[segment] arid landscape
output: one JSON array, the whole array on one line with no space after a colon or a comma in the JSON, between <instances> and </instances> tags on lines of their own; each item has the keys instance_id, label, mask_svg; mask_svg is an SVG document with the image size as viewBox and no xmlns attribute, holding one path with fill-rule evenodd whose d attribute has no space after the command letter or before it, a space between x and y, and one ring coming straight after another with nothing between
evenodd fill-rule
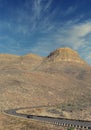
<instances>
[{"instance_id":1,"label":"arid landscape","mask_svg":"<svg viewBox=\"0 0 91 130\"><path fill-rule=\"evenodd\" d=\"M67 118L72 119L74 119L91 120L91 66L82 59L80 57L78 53L70 48L59 48L54 51L50 53L47 57L41 57L34 54L30 54L22 56L19 56L7 54L0 54L0 108L1 112L0 125L1 129L0 130L8 130L12 129L19 130L17 129L27 130L59 130L59 127L53 126L49 124L49 128L48 129L48 124L44 124L44 125L39 122L36 123L41 127L36 126L38 128L35 128L35 122L17 118L11 117L9 117L3 114L3 111L9 109L19 108L23 107L25 108L35 106L47 106L47 108L38 111L37 109L35 110L26 110L22 112L27 113L31 113L39 115L47 115ZM27 125L27 124L31 124L30 121L33 125L33 129L31 125ZM23 123L24 127L21 127ZM16 124L15 128L14 124Z\"/></svg>"}]
</instances>

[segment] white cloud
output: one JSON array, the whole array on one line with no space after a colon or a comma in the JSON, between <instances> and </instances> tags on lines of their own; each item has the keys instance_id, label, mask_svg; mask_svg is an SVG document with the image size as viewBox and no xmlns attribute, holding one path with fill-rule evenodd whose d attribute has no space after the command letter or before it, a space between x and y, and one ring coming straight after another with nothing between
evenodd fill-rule
<instances>
[{"instance_id":1,"label":"white cloud","mask_svg":"<svg viewBox=\"0 0 91 130\"><path fill-rule=\"evenodd\" d=\"M44 7L44 11L47 11L50 7L52 3L53 0L48 0L50 1L47 1L46 5Z\"/></svg>"},{"instance_id":2,"label":"white cloud","mask_svg":"<svg viewBox=\"0 0 91 130\"><path fill-rule=\"evenodd\" d=\"M90 64L91 62L91 53L85 58L88 60L90 60Z\"/></svg>"},{"instance_id":3,"label":"white cloud","mask_svg":"<svg viewBox=\"0 0 91 130\"><path fill-rule=\"evenodd\" d=\"M39 54L39 53L44 55L48 55L49 53L57 48L65 46L68 47L66 46L73 48L75 50L79 51L80 54L82 58L88 61L89 63L88 59L90 59L90 55L91 53L87 53L90 52L91 52L91 48L89 48L91 41L91 21L88 21L83 23L77 24L72 24L72 23L68 25L69 24L66 24L62 26L56 31L53 30L53 33L51 33L48 35L44 37L41 38L43 39L38 39L38 41L37 45L33 48L32 47L32 52Z\"/></svg>"},{"instance_id":4,"label":"white cloud","mask_svg":"<svg viewBox=\"0 0 91 130\"><path fill-rule=\"evenodd\" d=\"M34 20L38 20L39 19L41 14L42 8L41 4L42 0L34 0L34 4L33 8L34 14Z\"/></svg>"},{"instance_id":5,"label":"white cloud","mask_svg":"<svg viewBox=\"0 0 91 130\"><path fill-rule=\"evenodd\" d=\"M26 0L25 6L24 4L22 7L23 8L17 8L16 12L17 12L15 17L16 17L17 26L14 28L16 28L15 31L19 33L26 34L33 32L37 31L36 30L40 31L44 31L46 28L46 32L48 29L48 32L51 28L50 27L51 23L53 28L54 25L51 22L51 17L53 17L53 16L52 12L51 14L47 14L47 16L45 16L45 14L51 6L53 0L48 0L45 2L42 1L44 0L34 0L30 2Z\"/></svg>"},{"instance_id":6,"label":"white cloud","mask_svg":"<svg viewBox=\"0 0 91 130\"><path fill-rule=\"evenodd\" d=\"M63 28L59 30L58 34L56 34L56 40L59 42L61 42L69 46L69 45L73 47L75 49L80 49L78 48L85 44L87 44L87 38L86 40L87 36L91 33L91 22L84 22L86 23L82 23L75 25L70 25L69 27L65 27L65 29L63 26Z\"/></svg>"},{"instance_id":7,"label":"white cloud","mask_svg":"<svg viewBox=\"0 0 91 130\"><path fill-rule=\"evenodd\" d=\"M75 6L72 6L68 7L68 9L64 11L63 15L65 16L69 15L77 10L77 7Z\"/></svg>"},{"instance_id":8,"label":"white cloud","mask_svg":"<svg viewBox=\"0 0 91 130\"><path fill-rule=\"evenodd\" d=\"M26 26L22 26L20 24L16 30L16 32L24 35L28 35L29 31L29 28Z\"/></svg>"},{"instance_id":9,"label":"white cloud","mask_svg":"<svg viewBox=\"0 0 91 130\"><path fill-rule=\"evenodd\" d=\"M69 32L73 34L71 35L76 35L76 37L83 37L89 34L90 32L91 34L91 22L86 22L88 23L83 23L81 24L80 22L80 24L73 27L71 32Z\"/></svg>"},{"instance_id":10,"label":"white cloud","mask_svg":"<svg viewBox=\"0 0 91 130\"><path fill-rule=\"evenodd\" d=\"M48 13L48 11L50 12L51 5L53 1L54 0L45 0L47 1L44 5L43 0L33 0L29 2L29 0L26 0L26 4L20 8L17 9L14 23L11 19L11 22L1 23L0 21L0 29L3 30L5 29L10 31L10 34L11 36L8 38L7 39L8 33L5 39L4 38L5 36L4 37L0 36L0 40L4 39L4 42L5 41L9 43L7 44L13 52L14 48L15 50L16 51L21 51L21 46L22 46L24 42L26 42L26 46L30 47L25 49L24 48L23 46L23 51L27 52L25 53L29 52L29 50L34 53L40 54L47 55L52 51L59 47L61 47L66 46L71 47L76 50L80 50L83 46L84 47L83 50L86 50L86 53L82 52L82 56L84 56L86 60L90 59L90 53L87 53L87 48L89 46L91 46L90 44L91 42L91 35L90 37L91 31L91 22L90 20L82 23L79 23L80 19L84 16L83 15L79 16L79 18L72 20L71 18L70 20L65 22L66 23L62 23L60 14L63 17L65 17L69 15L77 10L77 8L75 5L74 7L72 6L63 12L60 11L62 11L61 8L59 13L59 7L55 9L50 13ZM31 42L35 42L31 50L31 48L32 47L27 44L27 41L22 42L25 38L26 41L28 37L28 44L30 41L30 45L34 43ZM58 19L53 21L54 18L56 18L56 14L60 19L60 23L58 20ZM18 38L15 39L11 34L12 32L13 36L17 36ZM17 39L19 40L17 44ZM19 42L20 40L20 44Z\"/></svg>"}]
</instances>

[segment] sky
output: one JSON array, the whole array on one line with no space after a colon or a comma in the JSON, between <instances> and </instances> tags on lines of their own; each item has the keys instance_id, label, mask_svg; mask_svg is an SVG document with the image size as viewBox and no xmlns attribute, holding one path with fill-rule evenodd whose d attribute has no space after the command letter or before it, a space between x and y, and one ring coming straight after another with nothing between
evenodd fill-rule
<instances>
[{"instance_id":1,"label":"sky","mask_svg":"<svg viewBox=\"0 0 91 130\"><path fill-rule=\"evenodd\" d=\"M58 48L67 47L69 47L77 51L81 57L91 65L91 0L0 0L0 53L6 53L20 55L24 55L29 53L33 53L42 56L47 56L51 52Z\"/></svg>"}]
</instances>

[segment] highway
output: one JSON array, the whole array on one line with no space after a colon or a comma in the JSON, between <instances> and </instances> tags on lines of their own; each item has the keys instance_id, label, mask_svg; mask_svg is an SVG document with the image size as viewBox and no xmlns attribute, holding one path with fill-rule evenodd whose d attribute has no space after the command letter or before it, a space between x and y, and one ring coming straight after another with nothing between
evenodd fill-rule
<instances>
[{"instance_id":1,"label":"highway","mask_svg":"<svg viewBox=\"0 0 91 130\"><path fill-rule=\"evenodd\" d=\"M5 114L16 116L25 118L30 119L44 121L44 122L53 124L63 126L69 127L80 128L86 130L91 130L91 121L78 120L68 119L62 118L58 118L43 116L29 115L24 114L16 113L17 110L21 110L19 109L13 109L9 110L5 110L4 113L7 113Z\"/></svg>"}]
</instances>

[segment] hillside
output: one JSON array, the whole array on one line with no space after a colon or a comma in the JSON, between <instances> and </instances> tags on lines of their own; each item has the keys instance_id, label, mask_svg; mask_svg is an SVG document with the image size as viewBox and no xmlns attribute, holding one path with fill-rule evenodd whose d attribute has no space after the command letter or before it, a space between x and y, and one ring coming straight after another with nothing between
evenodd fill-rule
<instances>
[{"instance_id":1,"label":"hillside","mask_svg":"<svg viewBox=\"0 0 91 130\"><path fill-rule=\"evenodd\" d=\"M61 61L65 61L68 62L66 61L73 62L81 63L85 64L85 61L82 60L76 51L75 51L70 48L59 48L49 54L47 58L47 60L57 62Z\"/></svg>"},{"instance_id":2,"label":"hillside","mask_svg":"<svg viewBox=\"0 0 91 130\"><path fill-rule=\"evenodd\" d=\"M60 48L49 54L50 55L44 58L33 54L30 54L22 56L6 55L7 54L0 55L0 110L11 108L14 108L35 106L50 105L68 103L74 103L77 105L81 105L85 107L91 105L91 78L90 80L91 74L91 67L83 60L82 60L77 52L69 48Z\"/></svg>"}]
</instances>

